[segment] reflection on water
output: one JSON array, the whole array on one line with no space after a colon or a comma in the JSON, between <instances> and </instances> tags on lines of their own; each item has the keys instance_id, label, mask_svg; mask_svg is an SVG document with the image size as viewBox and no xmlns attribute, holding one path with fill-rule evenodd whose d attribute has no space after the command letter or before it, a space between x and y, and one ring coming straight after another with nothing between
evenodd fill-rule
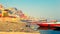
<instances>
[{"instance_id":1,"label":"reflection on water","mask_svg":"<svg viewBox=\"0 0 60 34\"><path fill-rule=\"evenodd\" d=\"M48 30L40 30L40 33L43 34L60 34L60 31Z\"/></svg>"},{"instance_id":2,"label":"reflection on water","mask_svg":"<svg viewBox=\"0 0 60 34\"><path fill-rule=\"evenodd\" d=\"M41 34L60 34L60 31L57 30L51 30L51 29L48 29L47 28L44 30L44 28L43 29L40 28L39 30ZM47 30L46 30L47 29Z\"/></svg>"}]
</instances>

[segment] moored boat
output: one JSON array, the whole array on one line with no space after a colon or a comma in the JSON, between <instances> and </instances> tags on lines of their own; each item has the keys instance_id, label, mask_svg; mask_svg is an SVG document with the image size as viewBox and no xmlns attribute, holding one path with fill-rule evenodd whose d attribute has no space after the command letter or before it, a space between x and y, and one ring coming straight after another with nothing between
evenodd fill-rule
<instances>
[{"instance_id":1,"label":"moored boat","mask_svg":"<svg viewBox=\"0 0 60 34\"><path fill-rule=\"evenodd\" d=\"M47 27L49 29L56 29L60 28L60 22L55 22L57 23L43 23L37 24L38 26L43 27Z\"/></svg>"}]
</instances>

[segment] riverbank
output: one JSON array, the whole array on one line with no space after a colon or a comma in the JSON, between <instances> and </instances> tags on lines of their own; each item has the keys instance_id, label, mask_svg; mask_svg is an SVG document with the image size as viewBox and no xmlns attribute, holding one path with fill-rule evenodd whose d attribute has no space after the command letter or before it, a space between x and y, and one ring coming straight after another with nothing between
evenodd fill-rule
<instances>
[{"instance_id":1,"label":"riverbank","mask_svg":"<svg viewBox=\"0 0 60 34\"><path fill-rule=\"evenodd\" d=\"M0 34L41 34L39 33L32 33L20 32L0 32Z\"/></svg>"},{"instance_id":2,"label":"riverbank","mask_svg":"<svg viewBox=\"0 0 60 34\"><path fill-rule=\"evenodd\" d=\"M32 29L28 27L26 27L26 23L24 22L20 22L22 21L18 22L0 22L0 33L3 34L9 34L7 33L12 34L41 34L39 32Z\"/></svg>"}]
</instances>

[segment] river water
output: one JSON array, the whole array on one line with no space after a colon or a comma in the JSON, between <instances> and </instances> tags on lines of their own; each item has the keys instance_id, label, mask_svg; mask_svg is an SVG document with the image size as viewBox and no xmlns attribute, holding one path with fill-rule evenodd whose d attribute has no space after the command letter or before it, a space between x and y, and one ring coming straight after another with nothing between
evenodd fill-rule
<instances>
[{"instance_id":1,"label":"river water","mask_svg":"<svg viewBox=\"0 0 60 34\"><path fill-rule=\"evenodd\" d=\"M40 34L60 34L60 31L50 30L39 30Z\"/></svg>"}]
</instances>

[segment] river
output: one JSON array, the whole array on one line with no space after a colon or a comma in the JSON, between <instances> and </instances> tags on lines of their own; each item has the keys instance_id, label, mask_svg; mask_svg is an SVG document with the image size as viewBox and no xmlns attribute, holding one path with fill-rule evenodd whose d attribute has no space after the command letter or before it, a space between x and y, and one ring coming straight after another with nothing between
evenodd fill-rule
<instances>
[{"instance_id":1,"label":"river","mask_svg":"<svg viewBox=\"0 0 60 34\"><path fill-rule=\"evenodd\" d=\"M60 31L50 30L40 30L38 31L42 34L60 34Z\"/></svg>"}]
</instances>

